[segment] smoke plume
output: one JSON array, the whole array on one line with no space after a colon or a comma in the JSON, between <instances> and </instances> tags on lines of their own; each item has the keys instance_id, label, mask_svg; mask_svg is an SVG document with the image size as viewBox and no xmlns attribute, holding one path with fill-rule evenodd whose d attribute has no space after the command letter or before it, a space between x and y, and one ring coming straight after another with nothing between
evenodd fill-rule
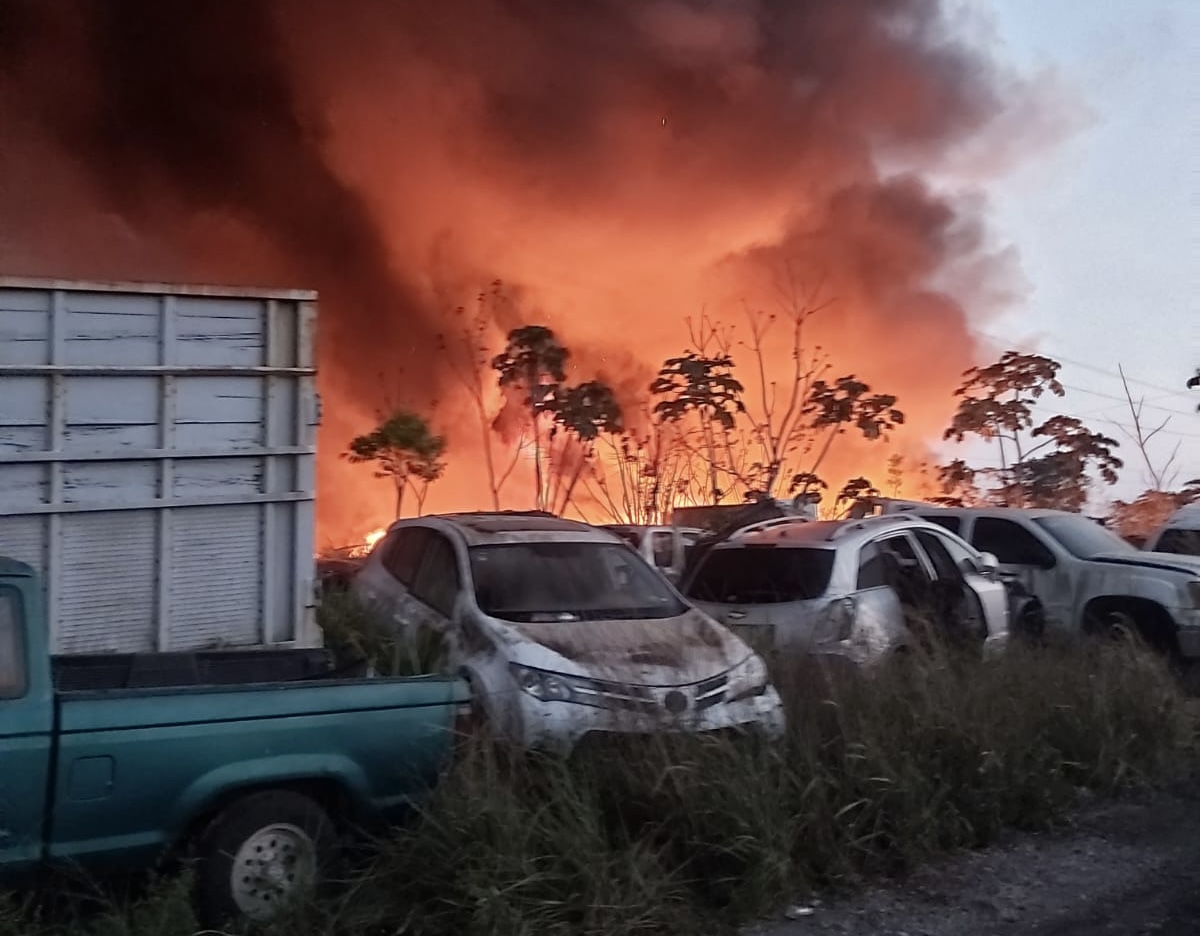
<instances>
[{"instance_id":1,"label":"smoke plume","mask_svg":"<svg viewBox=\"0 0 1200 936\"><path fill-rule=\"evenodd\" d=\"M683 318L703 310L733 324L743 306L769 308L773 270L797 268L835 301L814 327L840 373L852 372L899 399L912 420L901 443L916 447L945 423L952 386L974 352L968 317L987 315L1013 282L1010 258L989 245L980 199L938 188L939 173L1002 126L1013 147L1011 114L1029 106L1030 90L960 39L936 0L459 0L438 4L401 0L94 1L6 0L0 9L0 269L8 273L306 286L321 290L320 360L323 412L320 519L327 538L345 538L387 515L365 474L333 457L389 401L429 407L451 437L451 471L430 497L432 507L484 505L475 430L460 430L469 406L438 350L452 310L497 278L520 288L520 316L552 325L572 349L579 374L634 388L687 342ZM884 456L847 445L839 467L851 475L877 469Z\"/></svg>"}]
</instances>

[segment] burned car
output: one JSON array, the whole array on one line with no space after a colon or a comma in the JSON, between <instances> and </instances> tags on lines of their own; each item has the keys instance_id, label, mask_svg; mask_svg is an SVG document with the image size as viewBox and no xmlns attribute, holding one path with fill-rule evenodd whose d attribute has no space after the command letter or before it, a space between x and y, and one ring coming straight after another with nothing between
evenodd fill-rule
<instances>
[{"instance_id":1,"label":"burned car","mask_svg":"<svg viewBox=\"0 0 1200 936\"><path fill-rule=\"evenodd\" d=\"M502 737L524 747L567 752L592 733L703 732L722 729L747 729L778 737L784 728L782 705L762 659L745 642L682 599L669 583L618 537L602 529L540 513L499 512L431 516L394 523L355 577L351 588L403 638L419 639L420 632L441 634L449 664L471 683L478 716Z\"/></svg>"},{"instance_id":2,"label":"burned car","mask_svg":"<svg viewBox=\"0 0 1200 936\"><path fill-rule=\"evenodd\" d=\"M682 591L689 599L748 639L759 651L797 660L810 655L834 657L859 666L880 662L898 650L910 649L935 633L990 654L1002 649L1008 641L1008 596L1004 585L994 577L995 559L974 549L937 524L905 516L839 521L813 521L798 517L768 519L745 527L712 544L683 580Z\"/></svg>"}]
</instances>

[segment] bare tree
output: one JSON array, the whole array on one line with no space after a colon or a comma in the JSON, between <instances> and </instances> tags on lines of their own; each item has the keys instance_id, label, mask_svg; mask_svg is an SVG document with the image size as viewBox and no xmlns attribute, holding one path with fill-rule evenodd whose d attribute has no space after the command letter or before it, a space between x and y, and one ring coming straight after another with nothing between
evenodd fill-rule
<instances>
[{"instance_id":1,"label":"bare tree","mask_svg":"<svg viewBox=\"0 0 1200 936\"><path fill-rule=\"evenodd\" d=\"M467 392L476 413L477 423L492 509L500 510L501 493L522 455L532 443L522 427L516 434L515 445L508 446L510 453L506 467L498 467L496 450L498 413L491 408L489 391L495 376L492 367L493 352L499 337L494 323L512 317L512 300L500 280L496 280L477 296L474 311L470 313L462 306L455 309L456 328L452 336L439 335L439 346L455 376Z\"/></svg>"},{"instance_id":2,"label":"bare tree","mask_svg":"<svg viewBox=\"0 0 1200 936\"><path fill-rule=\"evenodd\" d=\"M681 437L686 430L674 421L655 419L647 407L637 427L627 427L619 434L601 436L601 448L596 457L592 459L582 482L589 499L615 523L655 524L664 522L675 505L694 505L706 502L707 477L696 470L704 461L695 457Z\"/></svg>"},{"instance_id":3,"label":"bare tree","mask_svg":"<svg viewBox=\"0 0 1200 936\"><path fill-rule=\"evenodd\" d=\"M1122 367L1118 365L1124 392L1132 420L1132 430L1118 424L1119 428L1128 436L1138 450L1146 467L1153 491L1167 491L1177 476L1177 472L1170 471L1178 455L1180 444L1176 444L1171 454L1160 466L1156 466L1150 455L1148 448L1149 443L1167 427L1170 421L1169 416L1154 428L1147 428L1143 423L1142 415L1144 398L1140 399L1135 403Z\"/></svg>"},{"instance_id":4,"label":"bare tree","mask_svg":"<svg viewBox=\"0 0 1200 936\"><path fill-rule=\"evenodd\" d=\"M852 374L830 379L831 361L823 347L806 343L806 329L811 319L833 302L820 300L821 284L808 291L787 263L777 281L778 312L745 311L750 340L735 343L733 330L720 327L703 316L698 328L688 321L693 348L682 357L667 360L650 392L662 397L655 411L668 420L695 414L703 443L697 448L709 474L712 503L720 503L727 494L738 493L745 499L775 496L785 484L789 493L798 493L809 477L818 475L837 438L854 428L866 439L886 439L888 431L905 420L894 395L873 393L871 387ZM734 376L734 344L749 358L747 386ZM779 348L787 351L790 363L784 374L777 373L775 361ZM781 336L775 331L781 324L788 330Z\"/></svg>"}]
</instances>

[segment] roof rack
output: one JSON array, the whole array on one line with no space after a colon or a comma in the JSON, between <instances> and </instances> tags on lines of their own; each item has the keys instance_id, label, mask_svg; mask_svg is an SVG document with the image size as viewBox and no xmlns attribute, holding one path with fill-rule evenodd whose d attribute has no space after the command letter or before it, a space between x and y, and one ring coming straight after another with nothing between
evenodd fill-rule
<instances>
[{"instance_id":1,"label":"roof rack","mask_svg":"<svg viewBox=\"0 0 1200 936\"><path fill-rule=\"evenodd\" d=\"M814 522L810 518L801 516L788 516L768 519L749 524L733 531L732 536L742 536L743 534L761 532L774 527L795 524L805 524Z\"/></svg>"},{"instance_id":2,"label":"roof rack","mask_svg":"<svg viewBox=\"0 0 1200 936\"><path fill-rule=\"evenodd\" d=\"M882 522L897 522L902 524L906 523L923 522L922 518L911 513L898 513L894 514L884 514L870 516L847 522L835 529L829 537L830 541L836 540L852 531L860 531L866 529L871 525L878 525Z\"/></svg>"}]
</instances>

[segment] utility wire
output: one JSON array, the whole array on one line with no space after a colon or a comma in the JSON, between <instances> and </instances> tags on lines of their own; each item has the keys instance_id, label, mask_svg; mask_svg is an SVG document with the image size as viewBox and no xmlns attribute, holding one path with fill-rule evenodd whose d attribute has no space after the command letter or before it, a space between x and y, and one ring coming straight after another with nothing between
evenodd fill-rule
<instances>
[{"instance_id":1,"label":"utility wire","mask_svg":"<svg viewBox=\"0 0 1200 936\"><path fill-rule=\"evenodd\" d=\"M1042 353L1061 363L1067 363L1117 380L1121 380L1121 375L1114 371L1106 369L1055 353L1053 349L1038 349L1035 353ZM1129 382L1163 392L1165 396L1186 396L1189 392L1181 385L1177 390L1149 381L1127 376L1125 379ZM1000 345L1012 348L1023 347L1028 351L1029 341L1017 342L986 332L976 332L983 337ZM1123 402L1125 397L1120 397Z\"/></svg>"}]
</instances>

